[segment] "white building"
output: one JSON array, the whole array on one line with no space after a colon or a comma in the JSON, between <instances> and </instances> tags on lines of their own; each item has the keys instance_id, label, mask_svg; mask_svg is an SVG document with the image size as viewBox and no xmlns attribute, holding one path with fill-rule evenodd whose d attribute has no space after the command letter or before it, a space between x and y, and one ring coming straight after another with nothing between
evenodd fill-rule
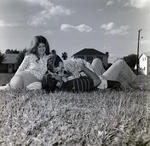
<instances>
[{"instance_id":1,"label":"white building","mask_svg":"<svg viewBox=\"0 0 150 146\"><path fill-rule=\"evenodd\" d=\"M150 52L144 52L146 53L142 53L139 59L139 66L141 69L143 73L143 74L148 75L150 75Z\"/></svg>"}]
</instances>

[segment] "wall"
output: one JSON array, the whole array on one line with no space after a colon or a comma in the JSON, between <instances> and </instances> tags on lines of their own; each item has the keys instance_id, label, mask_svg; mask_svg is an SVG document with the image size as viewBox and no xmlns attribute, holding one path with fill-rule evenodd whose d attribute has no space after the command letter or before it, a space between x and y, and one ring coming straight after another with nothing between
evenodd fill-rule
<instances>
[{"instance_id":1,"label":"wall","mask_svg":"<svg viewBox=\"0 0 150 146\"><path fill-rule=\"evenodd\" d=\"M147 56L143 54L142 53L142 57L141 55L139 62L139 65L145 75L147 75Z\"/></svg>"}]
</instances>

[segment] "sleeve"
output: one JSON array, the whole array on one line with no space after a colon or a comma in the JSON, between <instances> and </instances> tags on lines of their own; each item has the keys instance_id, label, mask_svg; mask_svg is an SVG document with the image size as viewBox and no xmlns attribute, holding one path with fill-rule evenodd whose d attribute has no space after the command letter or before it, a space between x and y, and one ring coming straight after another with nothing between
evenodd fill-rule
<instances>
[{"instance_id":1,"label":"sleeve","mask_svg":"<svg viewBox=\"0 0 150 146\"><path fill-rule=\"evenodd\" d=\"M73 61L69 60L71 61L67 61L65 64L65 69L72 74L75 78L79 78L80 77L80 73L79 72L76 68Z\"/></svg>"},{"instance_id":2,"label":"sleeve","mask_svg":"<svg viewBox=\"0 0 150 146\"><path fill-rule=\"evenodd\" d=\"M25 56L25 57L22 62L17 71L16 74L21 71L23 71L28 67L30 60L30 55L29 55Z\"/></svg>"}]
</instances>

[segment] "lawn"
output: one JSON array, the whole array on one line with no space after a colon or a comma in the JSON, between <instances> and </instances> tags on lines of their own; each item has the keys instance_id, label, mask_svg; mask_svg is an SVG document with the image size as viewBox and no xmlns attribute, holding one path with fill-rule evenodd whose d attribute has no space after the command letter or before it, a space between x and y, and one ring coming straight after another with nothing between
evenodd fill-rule
<instances>
[{"instance_id":1,"label":"lawn","mask_svg":"<svg viewBox=\"0 0 150 146\"><path fill-rule=\"evenodd\" d=\"M8 74L4 73L0 73L0 86L7 84L13 76L15 74L11 73L6 73Z\"/></svg>"},{"instance_id":2,"label":"lawn","mask_svg":"<svg viewBox=\"0 0 150 146\"><path fill-rule=\"evenodd\" d=\"M58 92L47 94L41 91L12 91L6 92L0 91L1 98L0 101L0 145L3 146L69 146L150 146L149 139L149 108L150 102L149 100L150 96L149 91L131 90L118 91L106 90L101 90L76 94L64 92ZM145 76L140 78L139 82L142 83L148 81Z\"/></svg>"}]
</instances>

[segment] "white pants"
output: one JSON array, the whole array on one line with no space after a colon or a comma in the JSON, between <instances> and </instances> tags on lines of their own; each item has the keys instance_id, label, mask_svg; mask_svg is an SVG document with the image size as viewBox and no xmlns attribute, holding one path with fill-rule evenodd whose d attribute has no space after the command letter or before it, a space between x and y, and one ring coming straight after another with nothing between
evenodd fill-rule
<instances>
[{"instance_id":1,"label":"white pants","mask_svg":"<svg viewBox=\"0 0 150 146\"><path fill-rule=\"evenodd\" d=\"M99 58L95 58L92 62L91 64L92 68L97 75L97 76L102 75L105 71L104 67L103 66L102 62Z\"/></svg>"},{"instance_id":2,"label":"white pants","mask_svg":"<svg viewBox=\"0 0 150 146\"><path fill-rule=\"evenodd\" d=\"M20 89L25 88L32 83L36 82L40 82L39 81L35 76L30 73L26 72L28 71L23 71L21 72L20 72L14 75L12 79L10 81L10 87L13 89Z\"/></svg>"},{"instance_id":3,"label":"white pants","mask_svg":"<svg viewBox=\"0 0 150 146\"><path fill-rule=\"evenodd\" d=\"M116 61L111 67L110 65L110 68L104 72L102 71L104 71L102 65L101 60L97 58L98 59L93 60L94 63L92 63L92 66L97 75L100 76L101 74L102 78L103 78L107 80L117 81L121 81L123 80L127 82L128 83L130 83L134 81L136 77L136 76L129 66L127 65L125 61L121 59Z\"/></svg>"}]
</instances>

